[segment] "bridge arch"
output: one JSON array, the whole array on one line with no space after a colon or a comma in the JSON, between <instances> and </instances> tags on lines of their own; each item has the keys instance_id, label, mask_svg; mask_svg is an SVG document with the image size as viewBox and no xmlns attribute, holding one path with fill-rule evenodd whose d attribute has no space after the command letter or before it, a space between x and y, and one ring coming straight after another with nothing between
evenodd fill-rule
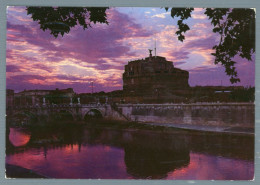
<instances>
[{"instance_id":1,"label":"bridge arch","mask_svg":"<svg viewBox=\"0 0 260 185\"><path fill-rule=\"evenodd\" d=\"M93 108L89 110L84 114L83 119L86 121L93 119L98 119L103 118L102 111L98 109L94 108Z\"/></svg>"},{"instance_id":2,"label":"bridge arch","mask_svg":"<svg viewBox=\"0 0 260 185\"><path fill-rule=\"evenodd\" d=\"M53 116L54 120L61 121L72 121L74 120L74 116L72 112L69 110L63 109L61 109L59 110L53 114Z\"/></svg>"},{"instance_id":3,"label":"bridge arch","mask_svg":"<svg viewBox=\"0 0 260 185\"><path fill-rule=\"evenodd\" d=\"M13 124L20 125L24 125L33 123L38 121L38 116L34 113L30 111L17 111L19 112L14 112L14 114L10 117L7 116L7 122L11 122Z\"/></svg>"}]
</instances>

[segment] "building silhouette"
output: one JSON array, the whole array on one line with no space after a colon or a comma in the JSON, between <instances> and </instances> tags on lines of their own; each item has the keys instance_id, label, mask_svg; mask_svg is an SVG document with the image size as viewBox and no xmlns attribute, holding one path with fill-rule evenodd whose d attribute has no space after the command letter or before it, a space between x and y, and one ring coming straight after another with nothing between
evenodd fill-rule
<instances>
[{"instance_id":1,"label":"building silhouette","mask_svg":"<svg viewBox=\"0 0 260 185\"><path fill-rule=\"evenodd\" d=\"M150 52L150 56L143 59L128 62L125 66L125 70L123 74L123 87L124 95L129 97L138 96L144 96L152 98L156 98L169 97L173 96L177 94L181 94L186 93L189 88L189 82L188 84L189 76L189 72L178 68L174 67L173 62L167 61L165 57L157 56L152 56L151 51L153 50L149 50Z\"/></svg>"}]
</instances>

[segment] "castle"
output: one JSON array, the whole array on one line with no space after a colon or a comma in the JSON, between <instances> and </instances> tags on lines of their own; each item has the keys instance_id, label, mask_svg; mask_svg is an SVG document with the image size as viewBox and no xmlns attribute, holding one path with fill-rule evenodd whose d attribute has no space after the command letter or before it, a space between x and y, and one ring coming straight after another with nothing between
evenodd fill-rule
<instances>
[{"instance_id":1,"label":"castle","mask_svg":"<svg viewBox=\"0 0 260 185\"><path fill-rule=\"evenodd\" d=\"M178 68L174 68L173 62L167 61L165 57L157 56L153 56L150 49L150 55L144 59L137 60L128 62L125 66L125 70L123 74L123 90L126 96L154 96L152 97L161 96L170 96L179 92L187 90L189 87L188 79L189 81L189 72Z\"/></svg>"}]
</instances>

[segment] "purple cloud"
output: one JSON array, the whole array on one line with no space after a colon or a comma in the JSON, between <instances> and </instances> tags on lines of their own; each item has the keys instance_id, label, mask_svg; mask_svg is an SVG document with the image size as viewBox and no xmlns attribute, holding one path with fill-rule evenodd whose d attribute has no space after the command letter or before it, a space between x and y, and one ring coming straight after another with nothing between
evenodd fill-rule
<instances>
[{"instance_id":1,"label":"purple cloud","mask_svg":"<svg viewBox=\"0 0 260 185\"><path fill-rule=\"evenodd\" d=\"M39 75L14 75L16 76L7 77L6 82L7 89L14 89L16 91L21 91L25 89L34 89L36 86L36 89L40 89L39 87L42 85L38 84L33 84L28 81L34 79L40 80L44 80L47 78Z\"/></svg>"},{"instance_id":2,"label":"purple cloud","mask_svg":"<svg viewBox=\"0 0 260 185\"><path fill-rule=\"evenodd\" d=\"M172 55L175 59L176 60L184 60L190 58L187 56L191 53L189 52L188 51L184 49L179 49L181 50L176 50L171 53L171 57Z\"/></svg>"},{"instance_id":3,"label":"purple cloud","mask_svg":"<svg viewBox=\"0 0 260 185\"><path fill-rule=\"evenodd\" d=\"M20 81L18 76L16 76L16 77L8 79L7 88L9 89L13 89L17 92L23 91L25 89L29 90L40 89L49 90L53 90L57 88L61 89L72 88L73 88L75 92L79 93L86 92L91 92L92 90L91 86L89 82L94 81L94 92L104 91L106 92L110 92L110 91L122 89L122 85L119 86L121 87L115 86L108 86L95 81L95 79L90 79L85 81L85 83L79 82L65 83L59 82L55 82L55 83L50 85L48 84L33 84L25 80L26 79L31 79L26 77L22 77L23 81ZM119 80L114 80L113 83L122 83L120 78ZM68 80L72 79L76 80L76 78L74 77L67 77ZM39 78L41 77L37 77L35 78Z\"/></svg>"},{"instance_id":4,"label":"purple cloud","mask_svg":"<svg viewBox=\"0 0 260 185\"><path fill-rule=\"evenodd\" d=\"M191 41L186 44L185 45L183 49L190 50L193 48L198 48L203 50L212 49L213 46L217 44L216 37L215 35L212 35L204 39L201 38L194 40Z\"/></svg>"},{"instance_id":5,"label":"purple cloud","mask_svg":"<svg viewBox=\"0 0 260 185\"><path fill-rule=\"evenodd\" d=\"M44 70L50 73L53 71L52 68L47 66L48 65L38 63L37 64L33 64L32 67L35 68L39 69Z\"/></svg>"},{"instance_id":6,"label":"purple cloud","mask_svg":"<svg viewBox=\"0 0 260 185\"><path fill-rule=\"evenodd\" d=\"M214 68L202 67L200 67L195 69L189 70L190 75L189 80L189 84L192 86L199 85L203 86L212 85L231 85L229 81L229 77L226 75L225 74L224 70L222 67Z\"/></svg>"},{"instance_id":7,"label":"purple cloud","mask_svg":"<svg viewBox=\"0 0 260 185\"><path fill-rule=\"evenodd\" d=\"M203 86L208 85L221 85L228 86L232 85L239 86L255 86L254 75L254 64L253 62L248 66L247 64L247 68L243 70L241 70L241 66L237 65L238 72L238 76L241 80L241 82L235 84L231 84L230 81L230 77L226 75L224 66L219 66L214 68L210 68L206 66L199 67L191 70L189 70L190 75L189 78L189 84L192 86L199 85Z\"/></svg>"},{"instance_id":8,"label":"purple cloud","mask_svg":"<svg viewBox=\"0 0 260 185\"><path fill-rule=\"evenodd\" d=\"M14 75L16 76L12 76L8 78L8 80L17 82L17 83L30 80L33 79L41 80L45 80L46 78L46 77L39 75Z\"/></svg>"},{"instance_id":9,"label":"purple cloud","mask_svg":"<svg viewBox=\"0 0 260 185\"><path fill-rule=\"evenodd\" d=\"M68 37L62 46L66 49L73 52L75 58L84 61L92 62L97 60L101 58L117 58L123 56L133 56L136 54L130 51L130 46L126 46L120 41L126 38L133 37L149 37L154 33L151 31L147 31L139 24L134 23L134 20L130 19L128 15L122 14L114 9L110 11L110 16L109 25L95 26L91 29L86 30L78 29L73 33L73 37Z\"/></svg>"},{"instance_id":10,"label":"purple cloud","mask_svg":"<svg viewBox=\"0 0 260 185\"><path fill-rule=\"evenodd\" d=\"M176 62L172 63L175 65L173 66L178 65L185 64L187 62L181 61L180 62Z\"/></svg>"},{"instance_id":11,"label":"purple cloud","mask_svg":"<svg viewBox=\"0 0 260 185\"><path fill-rule=\"evenodd\" d=\"M132 37L147 37L151 36L154 32L145 30L140 24L137 24L127 15L120 13L114 9L109 11L111 19L109 25L93 25L93 27L86 30L80 28L72 29L71 32L72 37L66 35L55 40L48 32L49 31L44 32L39 29L39 25L34 26L36 33L33 33L32 29L33 27L26 27L22 25L14 25L7 21L7 28L10 30L14 30L18 32L15 39L19 38L24 40L31 44L36 46L40 46L42 52L47 52L51 51L56 53L54 61L59 61L57 57L69 58L69 57L78 59L84 61L95 61L101 58L115 58L120 56L125 55L133 56L133 52L130 53L130 46L125 46L119 41L125 38ZM52 41L56 41L56 40L62 43L60 46L55 46ZM8 38L8 41L13 41L15 38Z\"/></svg>"},{"instance_id":12,"label":"purple cloud","mask_svg":"<svg viewBox=\"0 0 260 185\"><path fill-rule=\"evenodd\" d=\"M24 65L27 65L28 63L32 64L34 62L39 62L40 59L36 57L28 56L18 53L10 49L9 48L6 52L7 65L8 64L10 63L8 62L12 62L11 66L12 65L15 65L16 63L20 63Z\"/></svg>"},{"instance_id":13,"label":"purple cloud","mask_svg":"<svg viewBox=\"0 0 260 185\"><path fill-rule=\"evenodd\" d=\"M115 69L122 70L124 69L124 65L120 65L118 66L109 64L105 61L104 60L100 60L96 62L95 70L96 69L100 70ZM120 63L119 61L116 62Z\"/></svg>"},{"instance_id":14,"label":"purple cloud","mask_svg":"<svg viewBox=\"0 0 260 185\"><path fill-rule=\"evenodd\" d=\"M21 71L19 67L15 65L7 65L6 68L6 72L20 72Z\"/></svg>"},{"instance_id":15,"label":"purple cloud","mask_svg":"<svg viewBox=\"0 0 260 185\"><path fill-rule=\"evenodd\" d=\"M71 75L57 75L51 78L63 79L61 80L68 80L72 82L73 81L82 80L82 78L73 76Z\"/></svg>"},{"instance_id":16,"label":"purple cloud","mask_svg":"<svg viewBox=\"0 0 260 185\"><path fill-rule=\"evenodd\" d=\"M112 58L116 59L122 56L135 56L134 52L130 51L130 46L126 46L121 42L124 38L135 37L149 37L154 33L144 29L141 25L134 22L135 20L131 19L128 15L123 14L112 8L109 13L110 20L109 21L109 25L93 25L92 29L83 30L82 28L76 28L72 29L70 34L56 39L47 32L44 32L38 28L40 26L32 22L30 27L21 25L15 25L7 21L7 27L9 31L14 31L15 35L8 38L8 42L12 42L20 40L26 41L29 44L40 47L40 53L46 53L45 57L49 61L58 62L66 58L72 58L89 63L96 63L102 58ZM59 45L55 45L54 42L59 42ZM98 68L106 69L106 66ZM112 67L107 64L107 68ZM12 57L9 53L8 57ZM36 61L33 58L32 61Z\"/></svg>"},{"instance_id":17,"label":"purple cloud","mask_svg":"<svg viewBox=\"0 0 260 185\"><path fill-rule=\"evenodd\" d=\"M174 51L169 54L174 57L176 61L181 62L180 64L179 64L175 62L175 65L178 65L183 64L184 60L190 59L189 58L189 56L192 50L195 49L205 50L212 49L214 45L218 44L217 43L216 40L216 36L214 35L212 35L204 39L200 38L186 42L184 40L184 46L179 49Z\"/></svg>"}]
</instances>

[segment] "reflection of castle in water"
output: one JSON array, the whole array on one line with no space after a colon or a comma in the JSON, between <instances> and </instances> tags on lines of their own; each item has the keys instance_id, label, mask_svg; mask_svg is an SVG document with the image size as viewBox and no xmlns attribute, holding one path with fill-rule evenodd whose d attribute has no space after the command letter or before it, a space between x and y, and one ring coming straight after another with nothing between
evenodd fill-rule
<instances>
[{"instance_id":1,"label":"reflection of castle in water","mask_svg":"<svg viewBox=\"0 0 260 185\"><path fill-rule=\"evenodd\" d=\"M127 168L127 172L137 178L142 178L161 179L166 177L168 172L172 172L176 169L184 167L189 165L190 161L190 157L188 149L180 151L176 150L168 149L150 148L141 146L140 147L133 145L128 145L124 147L125 153L125 163Z\"/></svg>"}]
</instances>

